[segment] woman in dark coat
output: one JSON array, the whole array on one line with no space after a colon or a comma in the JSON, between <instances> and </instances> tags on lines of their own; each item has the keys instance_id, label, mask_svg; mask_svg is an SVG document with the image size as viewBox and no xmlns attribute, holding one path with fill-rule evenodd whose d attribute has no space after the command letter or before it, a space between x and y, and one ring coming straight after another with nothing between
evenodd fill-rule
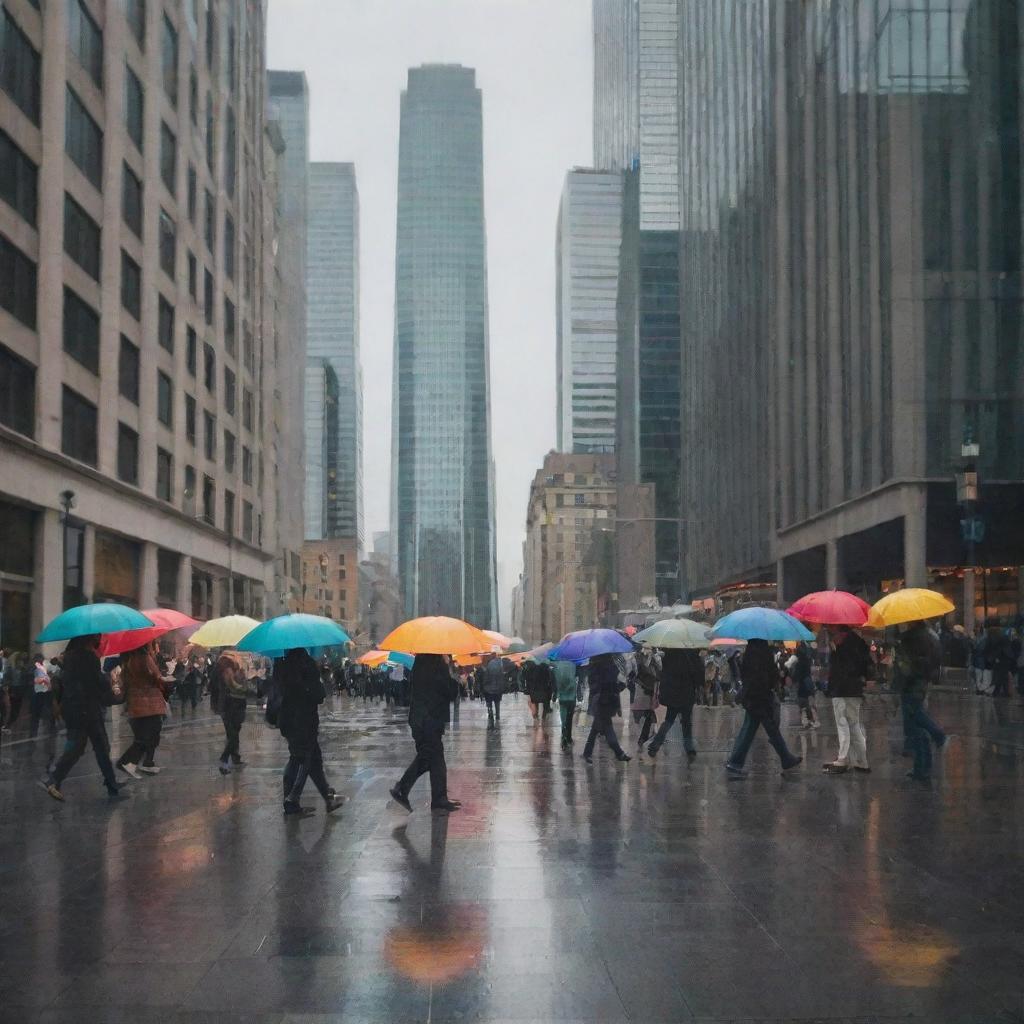
<instances>
[{"instance_id":1,"label":"woman in dark coat","mask_svg":"<svg viewBox=\"0 0 1024 1024\"><path fill-rule=\"evenodd\" d=\"M750 639L742 659L740 669L742 684L741 704L745 711L744 720L726 765L727 770L732 778L744 778L747 774L744 765L747 754L759 727L763 728L779 757L784 771L797 766L802 762L802 757L793 755L789 750L781 734L775 714L780 679L771 648L764 639Z\"/></svg>"},{"instance_id":2,"label":"woman in dark coat","mask_svg":"<svg viewBox=\"0 0 1024 1024\"><path fill-rule=\"evenodd\" d=\"M435 654L420 654L415 657L411 677L409 723L416 748L416 756L400 780L390 791L392 798L408 811L413 810L408 798L412 787L420 776L429 772L431 787L431 809L437 813L448 813L461 807L459 801L449 799L447 791L447 772L442 738L450 719L450 704L454 696L454 684L443 656Z\"/></svg>"},{"instance_id":3,"label":"woman in dark coat","mask_svg":"<svg viewBox=\"0 0 1024 1024\"><path fill-rule=\"evenodd\" d=\"M698 650L665 649L662 659L662 674L659 693L660 700L666 707L666 716L648 748L648 755L654 757L664 742L674 722L678 718L682 729L684 746L690 763L695 759L697 752L692 731L692 713L697 694L704 685L704 667Z\"/></svg>"},{"instance_id":4,"label":"woman in dark coat","mask_svg":"<svg viewBox=\"0 0 1024 1024\"><path fill-rule=\"evenodd\" d=\"M585 760L591 764L594 746L598 735L603 735L619 761L627 762L632 759L623 751L613 726L613 718L622 714L618 681L619 671L612 654L602 654L590 658L590 711L593 721L583 754Z\"/></svg>"},{"instance_id":5,"label":"woman in dark coat","mask_svg":"<svg viewBox=\"0 0 1024 1024\"><path fill-rule=\"evenodd\" d=\"M322 753L318 740L319 720L318 707L327 697L319 668L313 658L301 647L290 651L275 663L274 675L281 694L281 705L278 715L278 722L281 733L288 741L289 759L284 774L284 814L289 815L304 814L300 799L307 778L311 778L326 804L326 812L331 813L343 804L328 784L324 772Z\"/></svg>"}]
</instances>

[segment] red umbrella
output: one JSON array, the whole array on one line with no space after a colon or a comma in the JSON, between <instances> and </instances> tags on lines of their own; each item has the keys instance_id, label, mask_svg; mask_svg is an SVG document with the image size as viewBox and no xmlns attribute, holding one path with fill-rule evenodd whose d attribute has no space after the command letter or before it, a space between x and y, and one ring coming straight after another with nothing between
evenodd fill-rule
<instances>
[{"instance_id":1,"label":"red umbrella","mask_svg":"<svg viewBox=\"0 0 1024 1024\"><path fill-rule=\"evenodd\" d=\"M805 622L811 622L826 625L845 625L853 627L862 627L867 623L871 608L865 601L850 593L838 590L828 590L809 594L799 600L788 609L789 614Z\"/></svg>"},{"instance_id":2,"label":"red umbrella","mask_svg":"<svg viewBox=\"0 0 1024 1024\"><path fill-rule=\"evenodd\" d=\"M200 625L199 621L172 609L157 608L142 613L155 624L151 627L104 634L101 639L99 653L101 658L117 655L140 647L156 639L173 630L190 628L194 629Z\"/></svg>"}]
</instances>

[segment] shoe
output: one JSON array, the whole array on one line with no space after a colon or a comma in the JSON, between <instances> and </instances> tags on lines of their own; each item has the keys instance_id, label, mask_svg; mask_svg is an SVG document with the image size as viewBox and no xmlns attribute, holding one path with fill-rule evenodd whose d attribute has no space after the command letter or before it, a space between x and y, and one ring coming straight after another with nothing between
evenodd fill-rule
<instances>
[{"instance_id":1,"label":"shoe","mask_svg":"<svg viewBox=\"0 0 1024 1024\"><path fill-rule=\"evenodd\" d=\"M821 727L821 722L816 720L811 723L811 727L814 729L817 729Z\"/></svg>"},{"instance_id":2,"label":"shoe","mask_svg":"<svg viewBox=\"0 0 1024 1024\"><path fill-rule=\"evenodd\" d=\"M782 765L782 771L788 771L800 765L803 760L803 756L795 756L792 761L789 762Z\"/></svg>"},{"instance_id":3,"label":"shoe","mask_svg":"<svg viewBox=\"0 0 1024 1024\"><path fill-rule=\"evenodd\" d=\"M632 760L631 756L624 753L625 752L621 752L616 755L616 759L621 762L628 762Z\"/></svg>"},{"instance_id":4,"label":"shoe","mask_svg":"<svg viewBox=\"0 0 1024 1024\"><path fill-rule=\"evenodd\" d=\"M870 767L853 766L853 771L864 774L868 774L872 772Z\"/></svg>"},{"instance_id":5,"label":"shoe","mask_svg":"<svg viewBox=\"0 0 1024 1024\"><path fill-rule=\"evenodd\" d=\"M156 775L160 773L161 767L153 765L139 765L138 770L147 774Z\"/></svg>"},{"instance_id":6,"label":"shoe","mask_svg":"<svg viewBox=\"0 0 1024 1024\"><path fill-rule=\"evenodd\" d=\"M46 792L50 797L59 802L64 802L65 798L62 792L56 784L50 779L42 779L39 784Z\"/></svg>"},{"instance_id":7,"label":"shoe","mask_svg":"<svg viewBox=\"0 0 1024 1024\"><path fill-rule=\"evenodd\" d=\"M247 762L241 759L237 759L232 761L233 768L243 768L246 766Z\"/></svg>"},{"instance_id":8,"label":"shoe","mask_svg":"<svg viewBox=\"0 0 1024 1024\"><path fill-rule=\"evenodd\" d=\"M315 813L311 808L302 807L300 804L286 801L284 804L284 816L308 817Z\"/></svg>"},{"instance_id":9,"label":"shoe","mask_svg":"<svg viewBox=\"0 0 1024 1024\"><path fill-rule=\"evenodd\" d=\"M330 814L344 805L344 799L331 795L326 801L326 813Z\"/></svg>"},{"instance_id":10,"label":"shoe","mask_svg":"<svg viewBox=\"0 0 1024 1024\"><path fill-rule=\"evenodd\" d=\"M734 766L727 763L725 766L727 773L730 779L746 779L749 773L745 768Z\"/></svg>"},{"instance_id":11,"label":"shoe","mask_svg":"<svg viewBox=\"0 0 1024 1024\"><path fill-rule=\"evenodd\" d=\"M107 791L108 799L111 800L125 799L128 797L128 793L122 791L124 784L117 784L114 789L108 787Z\"/></svg>"},{"instance_id":12,"label":"shoe","mask_svg":"<svg viewBox=\"0 0 1024 1024\"><path fill-rule=\"evenodd\" d=\"M219 765L219 770L222 775L227 775L231 773L231 767L227 763L221 762Z\"/></svg>"},{"instance_id":13,"label":"shoe","mask_svg":"<svg viewBox=\"0 0 1024 1024\"><path fill-rule=\"evenodd\" d=\"M592 765L593 761L592 755L584 753L582 757L585 762Z\"/></svg>"},{"instance_id":14,"label":"shoe","mask_svg":"<svg viewBox=\"0 0 1024 1024\"><path fill-rule=\"evenodd\" d=\"M697 757L697 751L687 751L686 754L689 763L693 763Z\"/></svg>"},{"instance_id":15,"label":"shoe","mask_svg":"<svg viewBox=\"0 0 1024 1024\"><path fill-rule=\"evenodd\" d=\"M405 809L408 813L412 813L412 808L407 796L401 793L396 785L389 790L390 795L395 802Z\"/></svg>"},{"instance_id":16,"label":"shoe","mask_svg":"<svg viewBox=\"0 0 1024 1024\"><path fill-rule=\"evenodd\" d=\"M459 801L448 800L435 804L431 804L431 812L439 814L446 814L461 809L461 804Z\"/></svg>"},{"instance_id":17,"label":"shoe","mask_svg":"<svg viewBox=\"0 0 1024 1024\"><path fill-rule=\"evenodd\" d=\"M658 750L652 743L648 747L646 752L648 756L652 758L656 757Z\"/></svg>"},{"instance_id":18,"label":"shoe","mask_svg":"<svg viewBox=\"0 0 1024 1024\"><path fill-rule=\"evenodd\" d=\"M135 764L129 763L118 763L117 767L132 778L137 779L141 777Z\"/></svg>"},{"instance_id":19,"label":"shoe","mask_svg":"<svg viewBox=\"0 0 1024 1024\"><path fill-rule=\"evenodd\" d=\"M834 762L823 764L823 771L828 774L842 774L847 772L850 766Z\"/></svg>"}]
</instances>

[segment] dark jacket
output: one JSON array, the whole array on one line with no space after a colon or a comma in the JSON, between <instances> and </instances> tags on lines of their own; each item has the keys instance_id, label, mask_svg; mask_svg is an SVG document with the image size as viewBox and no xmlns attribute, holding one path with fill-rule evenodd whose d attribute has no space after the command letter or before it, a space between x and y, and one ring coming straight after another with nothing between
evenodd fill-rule
<instances>
[{"instance_id":1,"label":"dark jacket","mask_svg":"<svg viewBox=\"0 0 1024 1024\"><path fill-rule=\"evenodd\" d=\"M454 682L441 655L422 654L416 656L411 675L411 686L409 722L412 729L438 727L443 731L450 720L450 703L454 695Z\"/></svg>"},{"instance_id":2,"label":"dark jacket","mask_svg":"<svg viewBox=\"0 0 1024 1024\"><path fill-rule=\"evenodd\" d=\"M502 659L494 658L481 671L482 679L479 684L482 693L491 697L500 696L504 693L505 685L505 669Z\"/></svg>"},{"instance_id":3,"label":"dark jacket","mask_svg":"<svg viewBox=\"0 0 1024 1024\"><path fill-rule=\"evenodd\" d=\"M659 694L661 703L669 707L683 707L694 704L697 692L704 684L704 669L699 653L695 650L665 649L662 660L662 675Z\"/></svg>"},{"instance_id":4,"label":"dark jacket","mask_svg":"<svg viewBox=\"0 0 1024 1024\"><path fill-rule=\"evenodd\" d=\"M612 655L600 655L591 659L589 676L590 698L590 712L594 718L609 718L621 715L621 705L618 678L619 674L617 666Z\"/></svg>"},{"instance_id":5,"label":"dark jacket","mask_svg":"<svg viewBox=\"0 0 1024 1024\"><path fill-rule=\"evenodd\" d=\"M941 663L941 644L936 633L925 622L918 622L902 634L894 657L894 687L899 693L909 696L925 697L929 683L936 679Z\"/></svg>"},{"instance_id":6,"label":"dark jacket","mask_svg":"<svg viewBox=\"0 0 1024 1024\"><path fill-rule=\"evenodd\" d=\"M527 691L530 698L535 704L544 703L551 700L553 693L553 679L550 668L545 664L533 664L529 673L527 685Z\"/></svg>"},{"instance_id":7,"label":"dark jacket","mask_svg":"<svg viewBox=\"0 0 1024 1024\"><path fill-rule=\"evenodd\" d=\"M838 633L830 656L828 694L829 698L851 698L862 697L866 679L871 676L873 669L869 648L863 639L854 632L844 634Z\"/></svg>"},{"instance_id":8,"label":"dark jacket","mask_svg":"<svg viewBox=\"0 0 1024 1024\"><path fill-rule=\"evenodd\" d=\"M69 728L81 728L90 722L102 720L103 708L113 702L109 682L102 672L100 661L94 649L86 645L83 637L72 641L65 650L61 686L61 707L63 717Z\"/></svg>"},{"instance_id":9,"label":"dark jacket","mask_svg":"<svg viewBox=\"0 0 1024 1024\"><path fill-rule=\"evenodd\" d=\"M278 722L281 733L290 741L309 742L316 738L319 727L318 707L326 698L326 693L317 664L305 650L292 650L283 658L276 660L274 664L274 681L280 687L281 701Z\"/></svg>"},{"instance_id":10,"label":"dark jacket","mask_svg":"<svg viewBox=\"0 0 1024 1024\"><path fill-rule=\"evenodd\" d=\"M740 663L742 686L741 704L751 714L760 717L770 717L774 712L774 707L780 680L778 671L771 648L765 640L754 639L749 641Z\"/></svg>"},{"instance_id":11,"label":"dark jacket","mask_svg":"<svg viewBox=\"0 0 1024 1024\"><path fill-rule=\"evenodd\" d=\"M995 671L1009 671L1015 667L1015 659L1013 653L1011 641L1001 627L988 627L983 642L984 669Z\"/></svg>"}]
</instances>

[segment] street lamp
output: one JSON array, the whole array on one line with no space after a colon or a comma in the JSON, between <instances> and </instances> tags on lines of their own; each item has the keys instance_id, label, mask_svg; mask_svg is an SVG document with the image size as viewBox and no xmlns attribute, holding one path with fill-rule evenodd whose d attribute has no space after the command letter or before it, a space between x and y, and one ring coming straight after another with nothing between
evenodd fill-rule
<instances>
[{"instance_id":1,"label":"street lamp","mask_svg":"<svg viewBox=\"0 0 1024 1024\"><path fill-rule=\"evenodd\" d=\"M964 625L968 635L972 635L975 627L976 584L977 568L976 544L984 540L984 521L976 514L979 497L979 479L977 466L980 455L980 445L973 439L970 426L966 426L961 451L961 469L956 475L957 502L963 512L960 524L962 537L967 547L967 563L964 574ZM986 582L983 574L983 620L987 615L987 605Z\"/></svg>"}]
</instances>

